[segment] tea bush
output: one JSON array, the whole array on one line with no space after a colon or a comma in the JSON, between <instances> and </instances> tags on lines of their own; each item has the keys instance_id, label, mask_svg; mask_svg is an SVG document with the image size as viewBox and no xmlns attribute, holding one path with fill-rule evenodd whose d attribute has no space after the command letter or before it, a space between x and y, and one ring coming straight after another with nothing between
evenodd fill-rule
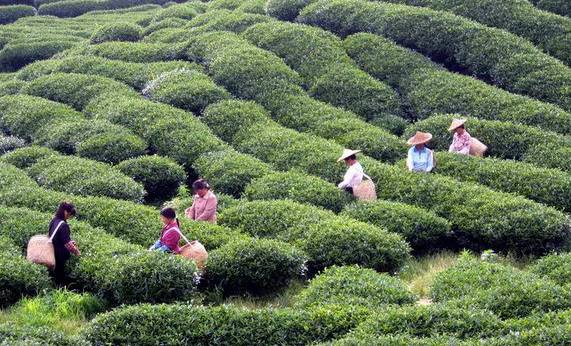
<instances>
[{"instance_id":1,"label":"tea bush","mask_svg":"<svg viewBox=\"0 0 571 346\"><path fill-rule=\"evenodd\" d=\"M0 98L0 127L5 131L11 133L29 141L35 138L35 133L42 127L55 120L59 120L63 122L82 118L82 114L63 104L47 100L39 97L24 95L11 95Z\"/></svg>"},{"instance_id":2,"label":"tea bush","mask_svg":"<svg viewBox=\"0 0 571 346\"><path fill-rule=\"evenodd\" d=\"M304 254L291 245L270 239L252 239L250 240L242 240L226 244L210 253L205 272L206 279L210 286L222 289L225 294L246 293L261 295L273 292L288 285L290 281L301 276L306 258Z\"/></svg>"},{"instance_id":3,"label":"tea bush","mask_svg":"<svg viewBox=\"0 0 571 346\"><path fill-rule=\"evenodd\" d=\"M313 1L309 0L269 0L266 5L266 13L270 16L274 17L280 20L293 21L298 15L300 11L310 3Z\"/></svg>"},{"instance_id":4,"label":"tea bush","mask_svg":"<svg viewBox=\"0 0 571 346\"><path fill-rule=\"evenodd\" d=\"M132 42L140 40L142 28L137 25L125 22L124 23L118 22L120 23L107 24L102 26L95 31L93 33L89 41L93 44L98 44L103 42L112 41L130 41Z\"/></svg>"},{"instance_id":5,"label":"tea bush","mask_svg":"<svg viewBox=\"0 0 571 346\"><path fill-rule=\"evenodd\" d=\"M216 190L223 192L237 198L239 198L246 187L253 179L265 176L273 170L271 166L249 155L239 153L231 149L221 151L209 152L202 155L195 161L193 167L201 177L205 178Z\"/></svg>"},{"instance_id":6,"label":"tea bush","mask_svg":"<svg viewBox=\"0 0 571 346\"><path fill-rule=\"evenodd\" d=\"M126 62L119 60L112 60L95 56L78 56L61 59L61 63L56 70L68 73L75 73L94 74L114 79L124 83L138 90L142 90L146 84L156 78L163 73L178 69L185 69L201 71L203 69L198 65L193 63L181 61L171 61L147 63L136 63Z\"/></svg>"},{"instance_id":7,"label":"tea bush","mask_svg":"<svg viewBox=\"0 0 571 346\"><path fill-rule=\"evenodd\" d=\"M146 197L147 201L164 200L174 197L180 185L186 181L186 175L184 169L179 165L170 159L158 156L143 156L131 159L122 162L116 166L122 173L130 177L143 185L147 193Z\"/></svg>"},{"instance_id":8,"label":"tea bush","mask_svg":"<svg viewBox=\"0 0 571 346\"><path fill-rule=\"evenodd\" d=\"M338 267L334 266L326 269L320 274L311 280L308 287L305 289L295 298L296 306L303 307L316 306L341 303L351 306L363 306L371 308L382 308L388 304L393 304L402 305L411 304L416 301L416 297L411 293L403 282L397 278L392 277L384 273L380 274L371 269L361 268L357 266Z\"/></svg>"},{"instance_id":9,"label":"tea bush","mask_svg":"<svg viewBox=\"0 0 571 346\"><path fill-rule=\"evenodd\" d=\"M218 86L207 76L200 72L183 69L163 73L148 83L143 92L151 100L164 103L193 112L202 112L207 105L229 98L230 94L224 89Z\"/></svg>"},{"instance_id":10,"label":"tea bush","mask_svg":"<svg viewBox=\"0 0 571 346\"><path fill-rule=\"evenodd\" d=\"M173 60L179 60L183 55L178 46L163 44L156 44L137 42L125 42L113 41L111 42L105 42L100 44L81 47L71 54L80 55L101 57L113 60L121 60L126 62L141 63L148 63Z\"/></svg>"},{"instance_id":11,"label":"tea bush","mask_svg":"<svg viewBox=\"0 0 571 346\"><path fill-rule=\"evenodd\" d=\"M495 159L485 159L447 153L436 153L437 167L436 171L440 174L448 175L462 181L469 181L489 186L495 190L515 193L536 201L567 211L571 210L571 197L568 193L571 189L571 174L554 169L540 168L526 163Z\"/></svg>"},{"instance_id":12,"label":"tea bush","mask_svg":"<svg viewBox=\"0 0 571 346\"><path fill-rule=\"evenodd\" d=\"M422 175L405 172L401 168L389 166L362 160L366 169L377 184L377 194L380 199L397 201L425 208L451 221L456 239L462 246L480 250L492 248L498 251L510 251L520 253L532 252L541 253L561 246L569 236L569 225L564 214L553 209L510 194L495 192L487 188L468 183L460 183L438 175ZM503 215L500 220L497 215Z\"/></svg>"},{"instance_id":13,"label":"tea bush","mask_svg":"<svg viewBox=\"0 0 571 346\"><path fill-rule=\"evenodd\" d=\"M540 259L530 267L530 271L548 278L556 282L561 285L570 284L571 282L571 253L562 253L560 254L551 254Z\"/></svg>"},{"instance_id":14,"label":"tea bush","mask_svg":"<svg viewBox=\"0 0 571 346\"><path fill-rule=\"evenodd\" d=\"M116 163L145 153L147 145L141 138L126 131L122 131L129 134L111 133L105 133L100 135L96 135L86 139L77 145L77 153L79 156L107 163Z\"/></svg>"},{"instance_id":15,"label":"tea bush","mask_svg":"<svg viewBox=\"0 0 571 346\"><path fill-rule=\"evenodd\" d=\"M170 106L145 100L141 98L107 95L94 100L86 109L86 113L96 118L107 119L113 123L125 126L146 140L150 147L151 152L174 159L178 163L184 166L188 170L199 156L208 152L226 149L228 147L221 140L214 136L207 126L192 114Z\"/></svg>"},{"instance_id":16,"label":"tea bush","mask_svg":"<svg viewBox=\"0 0 571 346\"><path fill-rule=\"evenodd\" d=\"M70 41L48 40L38 42L16 43L10 43L4 46L0 52L0 70L6 72L15 71L26 65L38 60L42 60L50 58L56 54L59 53L76 45L76 43Z\"/></svg>"},{"instance_id":17,"label":"tea bush","mask_svg":"<svg viewBox=\"0 0 571 346\"><path fill-rule=\"evenodd\" d=\"M555 103L568 111L571 106L570 99L564 86L568 84L571 77L571 70L557 59L548 56L536 48L528 41L498 29L487 27L449 13L436 11L424 8L382 3L373 3L357 0L338 0L336 1L319 1L305 8L299 18L299 22L318 26L342 35L363 31L384 35L402 45L410 47L437 60L446 60L485 80L515 93L521 93L545 101ZM339 21L338 17L351 18L351 21ZM539 84L544 86L540 91L532 86ZM418 31L410 32L410 27L416 27Z\"/></svg>"},{"instance_id":18,"label":"tea bush","mask_svg":"<svg viewBox=\"0 0 571 346\"><path fill-rule=\"evenodd\" d=\"M167 0L98 0L68 0L64 1L60 1L44 4L39 7L39 15L62 17L76 17L84 14L88 12L127 8L147 4L153 4L162 5L167 3Z\"/></svg>"},{"instance_id":19,"label":"tea bush","mask_svg":"<svg viewBox=\"0 0 571 346\"><path fill-rule=\"evenodd\" d=\"M395 272L399 270L409 258L410 247L400 235L388 232L384 229L360 222L335 218L309 225L308 229L302 234L303 238L294 243L307 253L310 259L308 264L312 270L318 271L333 265L346 265L355 264L380 271Z\"/></svg>"},{"instance_id":20,"label":"tea bush","mask_svg":"<svg viewBox=\"0 0 571 346\"><path fill-rule=\"evenodd\" d=\"M424 209L414 206L401 203L379 200L365 203L359 202L348 205L343 212L342 216L369 223L386 229L391 232L399 234L404 237L414 250L420 253L436 249L442 246L445 238L450 235L451 229L451 223L447 220L440 217Z\"/></svg>"},{"instance_id":21,"label":"tea bush","mask_svg":"<svg viewBox=\"0 0 571 346\"><path fill-rule=\"evenodd\" d=\"M334 211L335 212L340 212L344 206L353 200L352 196L336 186L321 179L300 172L291 171L287 172L279 172L271 173L255 179L247 186L243 196L250 200L270 200L289 199L301 203L310 204Z\"/></svg>"},{"instance_id":22,"label":"tea bush","mask_svg":"<svg viewBox=\"0 0 571 346\"><path fill-rule=\"evenodd\" d=\"M0 155L2 155L10 152L22 147L26 146L26 142L22 139L18 137L12 136L6 136L0 135Z\"/></svg>"},{"instance_id":23,"label":"tea bush","mask_svg":"<svg viewBox=\"0 0 571 346\"><path fill-rule=\"evenodd\" d=\"M252 310L231 306L205 307L180 305L144 305L123 307L97 317L90 323L82 334L87 340L95 344L116 343L134 343L142 345L153 344L159 338L164 345L179 345L181 340L198 345L251 345L260 344L305 345L320 341L330 340L342 336L355 326L367 313L362 310L345 307L332 306L304 311L297 310L268 308Z\"/></svg>"},{"instance_id":24,"label":"tea bush","mask_svg":"<svg viewBox=\"0 0 571 346\"><path fill-rule=\"evenodd\" d=\"M20 80L12 80L0 83L0 97L2 96L18 94L22 88L26 85L26 82L24 82Z\"/></svg>"},{"instance_id":25,"label":"tea bush","mask_svg":"<svg viewBox=\"0 0 571 346\"><path fill-rule=\"evenodd\" d=\"M11 240L3 234L0 240L0 306L6 307L14 303L24 296L36 295L45 290L51 287L51 279L49 278L47 269L43 266L39 266L28 261L20 255L20 251L17 247L13 245Z\"/></svg>"},{"instance_id":26,"label":"tea bush","mask_svg":"<svg viewBox=\"0 0 571 346\"><path fill-rule=\"evenodd\" d=\"M529 150L537 145L543 145L551 143L555 143L568 146L564 137L552 132L542 130L532 127L505 122L469 118L466 124L466 129L472 136L477 138L488 146L487 155L510 159L521 160ZM462 116L458 115L436 115L411 125L405 132L404 137L413 135L415 131L429 132L433 135L433 139L429 145L434 149L447 151L449 146L452 142L452 134L447 130L453 118L458 118Z\"/></svg>"},{"instance_id":27,"label":"tea bush","mask_svg":"<svg viewBox=\"0 0 571 346\"><path fill-rule=\"evenodd\" d=\"M530 0L534 5L543 10L553 12L567 17L571 16L571 8L568 2L560 0Z\"/></svg>"},{"instance_id":28,"label":"tea bush","mask_svg":"<svg viewBox=\"0 0 571 346\"><path fill-rule=\"evenodd\" d=\"M98 76L69 73L70 74L57 73L50 75L38 78L30 82L27 86L23 88L23 92L30 95L42 97L50 100L67 104L78 110L82 110L91 100L99 96L112 90L115 95L123 95L136 96L136 92L124 84L107 78Z\"/></svg>"},{"instance_id":29,"label":"tea bush","mask_svg":"<svg viewBox=\"0 0 571 346\"><path fill-rule=\"evenodd\" d=\"M198 58L208 61L209 73L217 82L238 97L255 100L270 111L276 121L285 126L334 140L348 148L368 143L364 151L377 159L393 161L405 151L404 143L393 135L377 127L358 120L354 114L310 98L294 79L297 75L277 57L264 50L253 47L234 35L222 33L200 35L190 41L188 54L192 58ZM332 130L322 130L333 120L345 120L344 124ZM239 61L246 60L255 62L246 66L240 65ZM353 123L352 128L347 128L347 123ZM367 141L362 140L362 136L369 136Z\"/></svg>"},{"instance_id":30,"label":"tea bush","mask_svg":"<svg viewBox=\"0 0 571 346\"><path fill-rule=\"evenodd\" d=\"M436 10L445 10L461 16L469 18L486 25L501 28L528 39L548 53L569 65L571 61L570 51L564 47L557 45L557 41L564 40L565 35L571 34L571 20L539 10L530 3L526 2L512 1L507 2L501 6L496 2L487 0L480 0L469 4L463 1L449 2L430 0L420 2L416 0L393 0L389 2L426 6ZM491 11L494 15L490 16Z\"/></svg>"},{"instance_id":31,"label":"tea bush","mask_svg":"<svg viewBox=\"0 0 571 346\"><path fill-rule=\"evenodd\" d=\"M4 162L17 167L17 168L24 169L28 168L35 164L39 161L50 156L57 155L59 154L55 151L45 147L33 146L28 147L23 147L6 154L2 156L1 160ZM6 169L6 165L3 165L2 169Z\"/></svg>"},{"instance_id":32,"label":"tea bush","mask_svg":"<svg viewBox=\"0 0 571 346\"><path fill-rule=\"evenodd\" d=\"M247 241L252 238L247 235L239 231L222 226L208 223L191 221L185 218L181 218L184 208L179 208L178 211L181 215L179 220L183 228L184 233L190 241L197 240L201 242L209 252L210 251L217 249L227 244L242 241ZM220 199L220 195L216 196Z\"/></svg>"},{"instance_id":33,"label":"tea bush","mask_svg":"<svg viewBox=\"0 0 571 346\"><path fill-rule=\"evenodd\" d=\"M246 13L242 11L212 10L193 18L190 22L188 26L192 28L192 32L199 33L199 32L218 31L224 31L241 32L253 25L259 23L267 22L271 20L269 17L258 14Z\"/></svg>"},{"instance_id":34,"label":"tea bush","mask_svg":"<svg viewBox=\"0 0 571 346\"><path fill-rule=\"evenodd\" d=\"M526 162L539 166L551 168L556 168L567 172L571 172L571 162L565 158L571 157L571 146L568 145L562 146L556 143L550 143L552 144L538 145L533 147L527 151L523 159Z\"/></svg>"},{"instance_id":35,"label":"tea bush","mask_svg":"<svg viewBox=\"0 0 571 346\"><path fill-rule=\"evenodd\" d=\"M536 126L561 133L568 133L571 129L570 121L571 114L552 104L540 102L531 98L513 94L471 77L453 73L440 67L421 54L400 46L388 39L372 34L360 33L347 37L343 44L347 52L364 71L396 88L414 116L418 118L426 118L435 113L459 113L483 119L509 121Z\"/></svg>"},{"instance_id":36,"label":"tea bush","mask_svg":"<svg viewBox=\"0 0 571 346\"><path fill-rule=\"evenodd\" d=\"M443 335L461 338L479 338L497 335L503 329L503 323L497 316L488 311L471 308L464 309L438 304L428 306L413 306L388 308L371 317L356 328L355 335L393 335L404 334L417 337L435 337Z\"/></svg>"},{"instance_id":37,"label":"tea bush","mask_svg":"<svg viewBox=\"0 0 571 346\"><path fill-rule=\"evenodd\" d=\"M275 238L289 242L297 240L303 240L304 231L312 225L320 222L321 220L334 218L336 215L329 211L313 206L305 205L296 202L275 200L276 201L254 201L244 202L225 210L220 216L219 223L234 229L239 229L256 237L268 237Z\"/></svg>"},{"instance_id":38,"label":"tea bush","mask_svg":"<svg viewBox=\"0 0 571 346\"><path fill-rule=\"evenodd\" d=\"M40 160L28 169L29 174L42 186L46 188L69 193L81 195L104 196L112 198L129 200L137 202L141 201L144 193L143 186L114 168L110 166L90 160L69 156L54 155Z\"/></svg>"},{"instance_id":39,"label":"tea bush","mask_svg":"<svg viewBox=\"0 0 571 346\"><path fill-rule=\"evenodd\" d=\"M551 281L542 279L540 276L497 263L484 262L464 256L456 265L438 274L432 286L431 293L435 301L452 301L460 307L469 306L484 308L493 312L503 318L524 317L533 313L551 311L561 309L568 309L571 305L571 293L567 290Z\"/></svg>"},{"instance_id":40,"label":"tea bush","mask_svg":"<svg viewBox=\"0 0 571 346\"><path fill-rule=\"evenodd\" d=\"M14 22L20 18L30 16L36 15L36 11L33 6L21 5L12 5L8 6L4 6L0 7L0 24L8 24Z\"/></svg>"},{"instance_id":41,"label":"tea bush","mask_svg":"<svg viewBox=\"0 0 571 346\"><path fill-rule=\"evenodd\" d=\"M265 109L254 102L238 100L226 100L209 105L205 110L202 119L217 136L228 143L233 143L234 136L243 129L247 129L256 124L273 123L268 112Z\"/></svg>"}]
</instances>

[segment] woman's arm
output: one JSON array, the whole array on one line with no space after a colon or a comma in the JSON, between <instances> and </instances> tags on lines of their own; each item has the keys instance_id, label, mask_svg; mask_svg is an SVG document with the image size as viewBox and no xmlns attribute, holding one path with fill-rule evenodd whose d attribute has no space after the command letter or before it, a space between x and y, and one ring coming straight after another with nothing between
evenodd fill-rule
<instances>
[{"instance_id":1,"label":"woman's arm","mask_svg":"<svg viewBox=\"0 0 571 346\"><path fill-rule=\"evenodd\" d=\"M428 158L427 169L426 167L426 172L431 172L434 166L434 154L433 150L429 150Z\"/></svg>"},{"instance_id":2,"label":"woman's arm","mask_svg":"<svg viewBox=\"0 0 571 346\"><path fill-rule=\"evenodd\" d=\"M413 169L413 160L411 151L409 149L407 156L406 165L409 171L412 171Z\"/></svg>"},{"instance_id":3,"label":"woman's arm","mask_svg":"<svg viewBox=\"0 0 571 346\"><path fill-rule=\"evenodd\" d=\"M194 220L195 216L195 206L196 200L193 200L192 206L186 209L185 212L185 216L190 219Z\"/></svg>"}]
</instances>

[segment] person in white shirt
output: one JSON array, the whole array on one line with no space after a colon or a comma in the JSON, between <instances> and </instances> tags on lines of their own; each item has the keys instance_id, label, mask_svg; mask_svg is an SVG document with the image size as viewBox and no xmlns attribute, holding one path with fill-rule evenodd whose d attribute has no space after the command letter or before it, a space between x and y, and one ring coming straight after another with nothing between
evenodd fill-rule
<instances>
[{"instance_id":1,"label":"person in white shirt","mask_svg":"<svg viewBox=\"0 0 571 346\"><path fill-rule=\"evenodd\" d=\"M345 149L343 153L337 162L344 161L348 168L345 174L342 182L338 184L339 188L344 190L353 195L353 188L360 184L363 178L364 174L363 169L361 165L357 160L356 154L362 151L358 150L355 150Z\"/></svg>"}]
</instances>

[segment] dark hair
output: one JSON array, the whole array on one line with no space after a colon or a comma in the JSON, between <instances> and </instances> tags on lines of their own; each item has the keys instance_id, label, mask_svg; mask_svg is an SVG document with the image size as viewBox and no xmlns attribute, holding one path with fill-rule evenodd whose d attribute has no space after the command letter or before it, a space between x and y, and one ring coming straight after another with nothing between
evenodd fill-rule
<instances>
[{"instance_id":1,"label":"dark hair","mask_svg":"<svg viewBox=\"0 0 571 346\"><path fill-rule=\"evenodd\" d=\"M350 156L346 158L344 159L346 160L355 160L357 159L356 154L354 154Z\"/></svg>"},{"instance_id":2,"label":"dark hair","mask_svg":"<svg viewBox=\"0 0 571 346\"><path fill-rule=\"evenodd\" d=\"M177 217L176 218L176 213L174 209L170 207L166 207L168 208L164 208L160 211L160 215L165 217L169 219L173 219L176 220L178 226L180 227L180 224Z\"/></svg>"},{"instance_id":3,"label":"dark hair","mask_svg":"<svg viewBox=\"0 0 571 346\"><path fill-rule=\"evenodd\" d=\"M74 205L68 202L61 202L55 214L55 218L62 219L60 220L65 220L65 212L67 211L71 216L75 216L76 214L76 210Z\"/></svg>"},{"instance_id":4,"label":"dark hair","mask_svg":"<svg viewBox=\"0 0 571 346\"><path fill-rule=\"evenodd\" d=\"M456 128L461 128L465 129L465 125L463 124L459 126Z\"/></svg>"},{"instance_id":5,"label":"dark hair","mask_svg":"<svg viewBox=\"0 0 571 346\"><path fill-rule=\"evenodd\" d=\"M206 180L202 179L197 179L192 185L192 187L194 191L202 189L210 189L210 186Z\"/></svg>"}]
</instances>

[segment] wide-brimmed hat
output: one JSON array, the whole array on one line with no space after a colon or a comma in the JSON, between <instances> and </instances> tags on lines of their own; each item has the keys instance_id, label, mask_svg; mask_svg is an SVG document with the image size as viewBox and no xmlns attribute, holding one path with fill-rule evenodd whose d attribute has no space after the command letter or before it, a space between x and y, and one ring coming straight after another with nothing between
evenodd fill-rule
<instances>
[{"instance_id":1,"label":"wide-brimmed hat","mask_svg":"<svg viewBox=\"0 0 571 346\"><path fill-rule=\"evenodd\" d=\"M339 159L338 158L337 162L340 162L346 159L351 156L361 152L361 150L358 150L344 149L343 153Z\"/></svg>"},{"instance_id":2,"label":"wide-brimmed hat","mask_svg":"<svg viewBox=\"0 0 571 346\"><path fill-rule=\"evenodd\" d=\"M463 125L466 121L466 119L453 119L452 123L450 126L448 130L450 131L454 131L457 128Z\"/></svg>"},{"instance_id":3,"label":"wide-brimmed hat","mask_svg":"<svg viewBox=\"0 0 571 346\"><path fill-rule=\"evenodd\" d=\"M417 131L414 136L410 138L407 142L410 145L414 145L423 144L431 140L433 135L427 132L423 132Z\"/></svg>"}]
</instances>

